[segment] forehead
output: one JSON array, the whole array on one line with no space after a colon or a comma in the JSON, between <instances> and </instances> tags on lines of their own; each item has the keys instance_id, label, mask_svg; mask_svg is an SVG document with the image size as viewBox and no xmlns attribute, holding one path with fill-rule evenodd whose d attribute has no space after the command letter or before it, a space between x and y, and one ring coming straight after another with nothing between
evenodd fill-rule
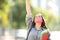
<instances>
[{"instance_id":1,"label":"forehead","mask_svg":"<svg viewBox=\"0 0 60 40\"><path fill-rule=\"evenodd\" d=\"M41 16L43 15L39 13L34 16Z\"/></svg>"}]
</instances>

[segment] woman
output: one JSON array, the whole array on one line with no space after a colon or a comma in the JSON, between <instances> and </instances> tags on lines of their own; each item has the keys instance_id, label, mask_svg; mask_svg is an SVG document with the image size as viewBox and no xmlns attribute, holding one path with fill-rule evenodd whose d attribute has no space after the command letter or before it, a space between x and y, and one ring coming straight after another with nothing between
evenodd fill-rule
<instances>
[{"instance_id":1,"label":"woman","mask_svg":"<svg viewBox=\"0 0 60 40\"><path fill-rule=\"evenodd\" d=\"M29 1L30 3L30 0L26 0L26 12L27 10L26 19L26 23L28 27L28 28L30 31L28 34L28 36L27 40L40 40L41 38L40 39L41 35L41 32L47 29L45 25L45 24L44 20L41 14L39 13L36 14L33 20L32 19L32 15L30 5ZM46 39L49 40L49 39L50 38ZM32 29L30 28L33 27ZM30 30L30 29L31 29L32 30Z\"/></svg>"}]
</instances>

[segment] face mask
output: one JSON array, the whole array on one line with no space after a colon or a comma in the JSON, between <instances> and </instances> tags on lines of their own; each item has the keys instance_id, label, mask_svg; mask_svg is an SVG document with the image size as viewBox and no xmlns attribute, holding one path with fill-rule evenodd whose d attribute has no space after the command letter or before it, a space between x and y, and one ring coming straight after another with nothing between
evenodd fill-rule
<instances>
[{"instance_id":1,"label":"face mask","mask_svg":"<svg viewBox=\"0 0 60 40\"><path fill-rule=\"evenodd\" d=\"M42 17L35 17L35 18L34 22L37 23L42 23Z\"/></svg>"}]
</instances>

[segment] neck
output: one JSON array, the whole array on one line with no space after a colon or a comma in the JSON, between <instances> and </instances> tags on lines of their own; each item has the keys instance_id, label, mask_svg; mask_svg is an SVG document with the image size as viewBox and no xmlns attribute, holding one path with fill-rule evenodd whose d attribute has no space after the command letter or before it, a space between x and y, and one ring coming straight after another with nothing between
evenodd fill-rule
<instances>
[{"instance_id":1,"label":"neck","mask_svg":"<svg viewBox=\"0 0 60 40\"><path fill-rule=\"evenodd\" d=\"M37 30L40 30L41 24L36 24L35 27Z\"/></svg>"}]
</instances>

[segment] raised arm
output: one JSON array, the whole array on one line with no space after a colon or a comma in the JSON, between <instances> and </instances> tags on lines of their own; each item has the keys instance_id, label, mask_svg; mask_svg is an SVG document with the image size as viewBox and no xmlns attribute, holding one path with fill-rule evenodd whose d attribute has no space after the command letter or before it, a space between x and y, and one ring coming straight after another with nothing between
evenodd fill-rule
<instances>
[{"instance_id":1,"label":"raised arm","mask_svg":"<svg viewBox=\"0 0 60 40\"><path fill-rule=\"evenodd\" d=\"M26 23L29 29L31 27L32 23L32 15L30 5L30 0L26 0L26 10L27 14L26 15Z\"/></svg>"},{"instance_id":2,"label":"raised arm","mask_svg":"<svg viewBox=\"0 0 60 40\"><path fill-rule=\"evenodd\" d=\"M26 0L26 10L28 14L31 14L30 2L30 0Z\"/></svg>"}]
</instances>

